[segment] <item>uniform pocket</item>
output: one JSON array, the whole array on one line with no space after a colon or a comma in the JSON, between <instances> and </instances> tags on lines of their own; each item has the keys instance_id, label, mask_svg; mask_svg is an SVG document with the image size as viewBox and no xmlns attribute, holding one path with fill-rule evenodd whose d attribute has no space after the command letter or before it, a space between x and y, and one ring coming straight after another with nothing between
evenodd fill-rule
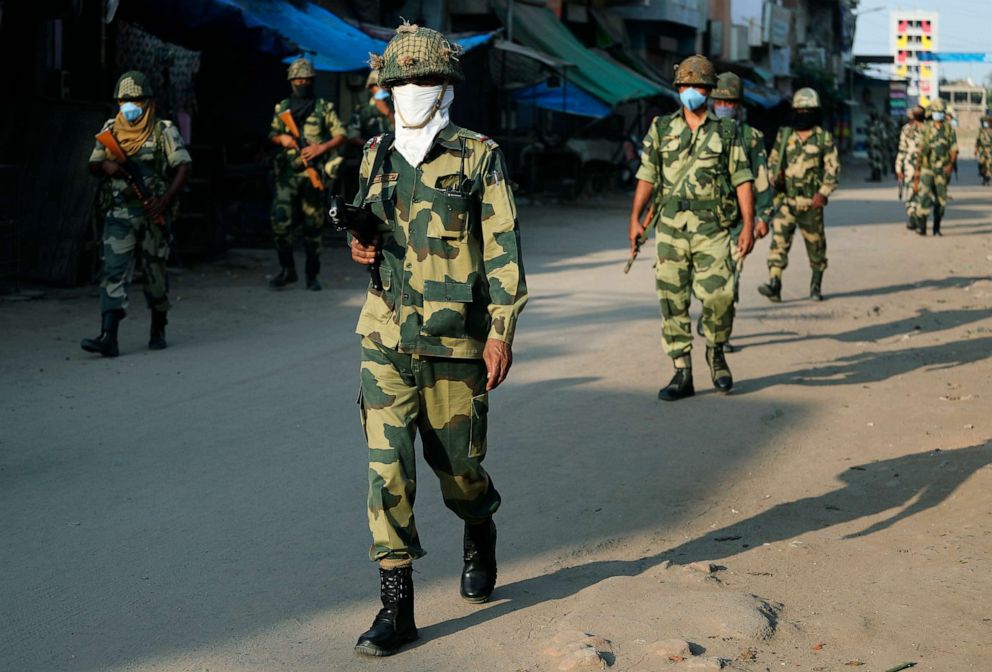
<instances>
[{"instance_id":1,"label":"uniform pocket","mask_svg":"<svg viewBox=\"0 0 992 672\"><path fill-rule=\"evenodd\" d=\"M371 184L365 202L369 206L371 211L380 222L380 230L391 230L391 225L395 212L395 202L396 182L381 181Z\"/></svg>"},{"instance_id":2,"label":"uniform pocket","mask_svg":"<svg viewBox=\"0 0 992 672\"><path fill-rule=\"evenodd\" d=\"M467 224L468 198L457 192L437 191L433 199L430 218L427 229L427 237L434 238L457 239L464 236Z\"/></svg>"},{"instance_id":3,"label":"uniform pocket","mask_svg":"<svg viewBox=\"0 0 992 672\"><path fill-rule=\"evenodd\" d=\"M466 334L466 320L468 308L473 300L471 283L425 280L423 296L424 316L421 334L427 336L457 338L464 338Z\"/></svg>"},{"instance_id":4,"label":"uniform pocket","mask_svg":"<svg viewBox=\"0 0 992 672\"><path fill-rule=\"evenodd\" d=\"M488 400L488 393L484 393L472 398L470 437L470 441L468 453L468 457L473 458L480 458L486 455L487 447L487 419L489 407Z\"/></svg>"}]
</instances>

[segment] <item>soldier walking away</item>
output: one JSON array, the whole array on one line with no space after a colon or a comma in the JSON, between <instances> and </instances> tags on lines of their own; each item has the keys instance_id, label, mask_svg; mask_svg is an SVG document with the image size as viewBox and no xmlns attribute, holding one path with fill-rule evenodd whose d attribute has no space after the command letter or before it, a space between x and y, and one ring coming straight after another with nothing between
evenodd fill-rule
<instances>
[{"instance_id":1,"label":"soldier walking away","mask_svg":"<svg viewBox=\"0 0 992 672\"><path fill-rule=\"evenodd\" d=\"M976 139L976 158L978 162L979 175L982 179L982 184L986 186L992 184L992 116L986 116L981 121L980 129Z\"/></svg>"},{"instance_id":2,"label":"soldier walking away","mask_svg":"<svg viewBox=\"0 0 992 672\"><path fill-rule=\"evenodd\" d=\"M928 215L933 211L933 236L941 236L941 224L947 204L947 187L958 153L956 134L945 118L946 109L944 100L938 98L932 101L929 108L930 119L924 126L920 136L919 147L915 161L915 172L913 185L914 203L911 215L913 227L919 235L926 236Z\"/></svg>"},{"instance_id":3,"label":"soldier walking away","mask_svg":"<svg viewBox=\"0 0 992 672\"><path fill-rule=\"evenodd\" d=\"M373 55L371 66L380 69L382 85L391 91L396 111L396 134L375 138L366 145L355 204L366 208L378 223L378 239L364 245L357 237L351 243L353 261L364 265L380 262L380 281L370 286L356 332L362 336L360 408L369 450L369 524L372 537L370 559L379 563L382 608L355 646L358 654L386 657L416 638L412 562L424 555L413 512L417 483L414 439L419 430L426 460L439 480L445 505L464 522L461 597L477 604L488 600L496 585L496 529L492 517L502 501L482 463L486 454L489 393L504 381L512 361L511 346L517 322L527 298L516 211L503 155L494 141L449 122L454 83L463 79L458 48L435 31L404 22L381 55Z\"/></svg>"},{"instance_id":4,"label":"soldier walking away","mask_svg":"<svg viewBox=\"0 0 992 672\"><path fill-rule=\"evenodd\" d=\"M916 105L908 114L908 121L901 129L894 170L900 189L900 194L904 193L904 187L909 185L908 196L906 203L907 219L907 228L911 230L915 229L915 224L913 219L914 201L917 195L911 187L915 177L915 163L919 148L919 142L923 127L924 109Z\"/></svg>"},{"instance_id":5,"label":"soldier walking away","mask_svg":"<svg viewBox=\"0 0 992 672\"><path fill-rule=\"evenodd\" d=\"M804 240L811 269L810 298L822 300L822 278L827 265L824 214L829 195L837 188L840 170L838 154L832 135L820 126L820 102L818 93L810 88L801 88L793 96L793 126L780 128L769 159L769 173L774 176L777 208L772 223L772 240L767 262L770 276L768 283L759 286L759 292L773 302L781 301L782 275L788 264L788 256L797 226Z\"/></svg>"},{"instance_id":6,"label":"soldier walking away","mask_svg":"<svg viewBox=\"0 0 992 672\"><path fill-rule=\"evenodd\" d=\"M370 97L367 103L356 105L349 122L348 129L349 140L362 144L374 137L388 133L392 133L394 128L394 114L389 91L379 86L379 70L372 70L366 81L366 88Z\"/></svg>"},{"instance_id":7,"label":"soldier walking away","mask_svg":"<svg viewBox=\"0 0 992 672\"><path fill-rule=\"evenodd\" d=\"M89 158L90 173L106 178L109 203L103 226L102 258L103 264L100 295L102 326L99 337L82 339L81 348L86 351L114 358L119 355L118 328L128 309L128 290L137 262L142 264L144 295L152 316L148 349L159 350L166 348L165 330L169 308L167 264L170 249L169 228L176 212L178 194L190 175L192 161L177 128L170 122L156 117L152 87L144 73L129 70L120 77L115 87L114 96L119 108L117 115L105 123Z\"/></svg>"},{"instance_id":8,"label":"soldier walking away","mask_svg":"<svg viewBox=\"0 0 992 672\"><path fill-rule=\"evenodd\" d=\"M271 216L275 244L281 271L269 280L270 288L281 289L298 280L293 253L293 218L299 215L306 259L305 272L307 290L320 291L322 287L318 279L324 216L324 189L330 186L341 160L336 149L347 141L346 132L331 102L314 96L313 84L316 73L310 61L300 57L289 66L288 79L292 88L292 95L276 104L268 138L271 143L280 147L273 160L274 194Z\"/></svg>"},{"instance_id":9,"label":"soldier walking away","mask_svg":"<svg viewBox=\"0 0 992 672\"><path fill-rule=\"evenodd\" d=\"M655 225L657 244L656 285L663 318L663 347L675 365L675 376L659 393L660 400L673 401L694 395L691 364L692 334L689 312L690 295L695 294L703 304L703 329L707 343L706 356L715 388L728 393L733 386L733 378L724 356L724 344L729 340L734 314L734 264L731 254L731 228L740 218L742 226L737 245L742 258L753 249L754 201L752 186L754 179L734 120L722 119L707 111L706 100L718 81L711 61L699 54L684 60L676 69L675 83L683 106L678 112L655 118L644 141L629 225L629 236L632 253L648 226ZM640 220L650 205L644 224Z\"/></svg>"},{"instance_id":10,"label":"soldier walking away","mask_svg":"<svg viewBox=\"0 0 992 672\"><path fill-rule=\"evenodd\" d=\"M882 181L883 157L883 148L885 141L885 129L882 123L876 112L871 112L867 128L868 148L868 155L870 170L870 177L865 181L876 182Z\"/></svg>"},{"instance_id":11,"label":"soldier walking away","mask_svg":"<svg viewBox=\"0 0 992 672\"><path fill-rule=\"evenodd\" d=\"M763 132L739 120L743 88L741 79L731 71L718 75L717 86L709 97L713 102L713 111L719 119L732 119L737 123L742 143L748 159L749 168L754 176L755 218L755 239L763 238L769 231L768 226L773 210L773 193L769 180ZM735 306L739 299L739 287L744 258L740 253L739 242L744 223L739 216L730 230L732 259L734 263L733 285ZM724 352L734 352L734 348L728 340L724 345ZM697 326L697 333L704 336L701 317Z\"/></svg>"}]
</instances>

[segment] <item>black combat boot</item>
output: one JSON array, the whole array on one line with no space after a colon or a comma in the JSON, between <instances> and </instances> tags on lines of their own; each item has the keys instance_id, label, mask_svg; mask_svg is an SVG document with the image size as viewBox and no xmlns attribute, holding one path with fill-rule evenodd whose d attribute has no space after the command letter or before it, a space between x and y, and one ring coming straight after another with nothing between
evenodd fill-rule
<instances>
[{"instance_id":1,"label":"black combat boot","mask_svg":"<svg viewBox=\"0 0 992 672\"><path fill-rule=\"evenodd\" d=\"M822 270L814 270L812 273L810 287L810 298L817 301L822 301L823 299L821 288L822 284L823 272Z\"/></svg>"},{"instance_id":2,"label":"black combat boot","mask_svg":"<svg viewBox=\"0 0 992 672\"><path fill-rule=\"evenodd\" d=\"M758 290L760 294L766 297L773 302L781 302L781 290L782 286L781 279L777 277L771 277L767 283L759 286Z\"/></svg>"},{"instance_id":3,"label":"black combat boot","mask_svg":"<svg viewBox=\"0 0 992 672\"><path fill-rule=\"evenodd\" d=\"M939 214L935 211L932 232L933 236L942 236L940 228L942 220L942 213Z\"/></svg>"},{"instance_id":4,"label":"black combat boot","mask_svg":"<svg viewBox=\"0 0 992 672\"><path fill-rule=\"evenodd\" d=\"M907 221L906 228L911 231L915 231L918 225L914 216L910 216Z\"/></svg>"},{"instance_id":5,"label":"black combat boot","mask_svg":"<svg viewBox=\"0 0 992 672\"><path fill-rule=\"evenodd\" d=\"M371 656L388 656L394 654L405 644L418 639L418 634L414 618L414 590L412 578L412 565L390 569L379 568L381 601L383 606L376 616L369 630L360 636L355 647L356 653Z\"/></svg>"},{"instance_id":6,"label":"black combat boot","mask_svg":"<svg viewBox=\"0 0 992 672\"><path fill-rule=\"evenodd\" d=\"M497 534L495 525L491 518L485 522L478 524L465 523L463 543L464 556L464 566L461 578L460 593L462 598L471 603L483 603L488 601L495 587L497 575L496 554L495 554Z\"/></svg>"},{"instance_id":7,"label":"black combat boot","mask_svg":"<svg viewBox=\"0 0 992 672\"><path fill-rule=\"evenodd\" d=\"M321 269L319 253L316 247L306 246L305 250L306 254L305 270L306 282L306 289L313 291L322 291L322 286L317 277Z\"/></svg>"},{"instance_id":8,"label":"black combat boot","mask_svg":"<svg viewBox=\"0 0 992 672\"><path fill-rule=\"evenodd\" d=\"M98 353L106 357L115 357L119 356L118 337L118 330L119 324L124 315L124 310L112 310L103 312L101 334L95 338L86 338L81 341L81 348L87 352Z\"/></svg>"},{"instance_id":9,"label":"black combat boot","mask_svg":"<svg viewBox=\"0 0 992 672\"><path fill-rule=\"evenodd\" d=\"M149 350L163 350L168 346L165 337L165 328L168 322L166 312L152 309L151 314L150 339L148 344Z\"/></svg>"},{"instance_id":10,"label":"black combat boot","mask_svg":"<svg viewBox=\"0 0 992 672\"><path fill-rule=\"evenodd\" d=\"M706 359L710 369L711 377L714 386L720 391L725 393L730 392L733 387L733 380L731 372L726 362L722 345L715 346L707 346L706 355Z\"/></svg>"},{"instance_id":11,"label":"black combat boot","mask_svg":"<svg viewBox=\"0 0 992 672\"><path fill-rule=\"evenodd\" d=\"M278 256L281 268L280 272L269 281L269 287L273 289L283 289L287 284L295 283L298 279L293 252L291 247L284 249L278 249Z\"/></svg>"},{"instance_id":12,"label":"black combat boot","mask_svg":"<svg viewBox=\"0 0 992 672\"><path fill-rule=\"evenodd\" d=\"M658 394L659 399L665 401L675 401L689 397L694 396L694 390L691 367L676 368L675 374L667 386L661 389Z\"/></svg>"}]
</instances>

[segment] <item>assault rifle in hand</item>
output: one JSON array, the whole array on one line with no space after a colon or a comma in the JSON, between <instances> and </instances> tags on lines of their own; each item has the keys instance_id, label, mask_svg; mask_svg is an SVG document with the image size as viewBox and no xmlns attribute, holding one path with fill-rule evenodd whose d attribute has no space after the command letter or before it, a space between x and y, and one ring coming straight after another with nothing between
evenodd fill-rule
<instances>
[{"instance_id":1,"label":"assault rifle in hand","mask_svg":"<svg viewBox=\"0 0 992 672\"><path fill-rule=\"evenodd\" d=\"M303 137L294 119L290 110L286 110L278 114L278 117L286 127L294 141L296 150L300 150L309 144L305 137ZM323 183L316 169L312 167L308 161L301 154L300 158L313 187L319 191L323 191L324 187Z\"/></svg>"},{"instance_id":2,"label":"assault rifle in hand","mask_svg":"<svg viewBox=\"0 0 992 672\"><path fill-rule=\"evenodd\" d=\"M335 228L340 231L347 231L359 241L362 245L369 246L375 241L378 235L378 219L365 207L356 206L346 203L343 197L339 195L331 195L329 199L329 208L328 215ZM380 261L377 255L376 260L368 266L373 290L382 291L383 287L380 271Z\"/></svg>"},{"instance_id":3,"label":"assault rifle in hand","mask_svg":"<svg viewBox=\"0 0 992 672\"><path fill-rule=\"evenodd\" d=\"M166 221L163 214L153 212L152 207L153 194L146 184L142 175L141 170L135 162L129 158L112 131L108 129L98 134L96 138L112 155L120 167L119 175L127 183L141 203L149 219L158 226L166 227Z\"/></svg>"}]
</instances>

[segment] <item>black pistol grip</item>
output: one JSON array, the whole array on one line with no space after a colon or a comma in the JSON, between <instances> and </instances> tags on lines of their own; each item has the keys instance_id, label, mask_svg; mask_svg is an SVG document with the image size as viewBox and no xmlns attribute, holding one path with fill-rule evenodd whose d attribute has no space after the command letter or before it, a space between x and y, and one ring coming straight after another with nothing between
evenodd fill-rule
<instances>
[{"instance_id":1,"label":"black pistol grip","mask_svg":"<svg viewBox=\"0 0 992 672\"><path fill-rule=\"evenodd\" d=\"M380 262L378 259L369 266L369 271L371 279L372 288L378 291L383 291L383 285L380 270Z\"/></svg>"}]
</instances>

